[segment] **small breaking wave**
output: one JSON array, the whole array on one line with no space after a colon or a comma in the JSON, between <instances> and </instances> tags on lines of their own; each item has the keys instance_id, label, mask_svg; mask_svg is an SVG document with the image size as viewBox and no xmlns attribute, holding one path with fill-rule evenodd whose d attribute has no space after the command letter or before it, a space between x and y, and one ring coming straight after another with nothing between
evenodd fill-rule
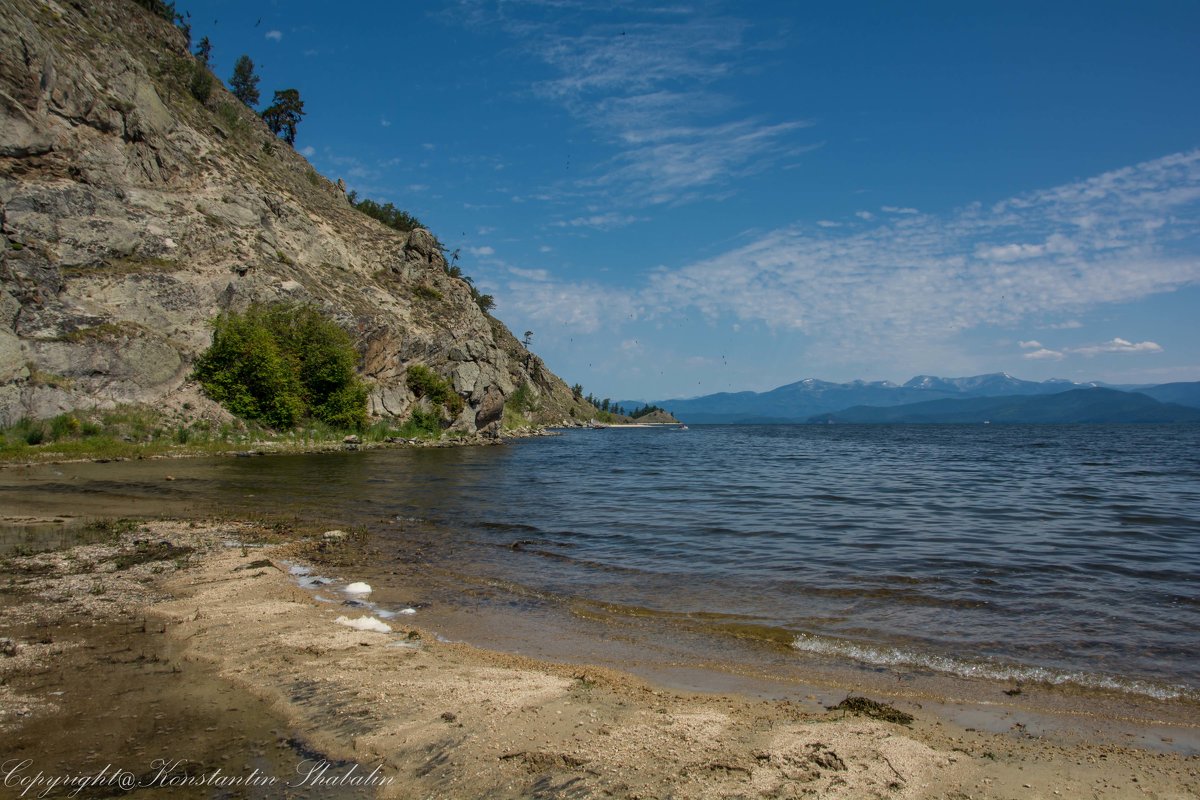
<instances>
[{"instance_id":1,"label":"small breaking wave","mask_svg":"<svg viewBox=\"0 0 1200 800\"><path fill-rule=\"evenodd\" d=\"M965 678L979 678L997 681L1038 683L1056 686L1073 686L1086 689L1111 691L1148 696L1160 700L1200 700L1200 692L1185 685L1165 684L1081 671L1061 671L1050 668L985 660L968 660L892 646L864 644L841 639L803 633L796 636L791 645L796 651L850 659L874 666L921 668Z\"/></svg>"}]
</instances>

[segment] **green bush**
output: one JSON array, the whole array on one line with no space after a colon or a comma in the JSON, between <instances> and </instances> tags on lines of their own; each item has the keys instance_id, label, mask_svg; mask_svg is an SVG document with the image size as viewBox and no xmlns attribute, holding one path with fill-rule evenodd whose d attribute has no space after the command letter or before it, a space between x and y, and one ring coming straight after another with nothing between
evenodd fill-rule
<instances>
[{"instance_id":1,"label":"green bush","mask_svg":"<svg viewBox=\"0 0 1200 800\"><path fill-rule=\"evenodd\" d=\"M204 104L208 101L211 96L214 83L214 79L208 69L199 64L193 65L192 72L189 82L189 90L193 96L199 103Z\"/></svg>"},{"instance_id":2,"label":"green bush","mask_svg":"<svg viewBox=\"0 0 1200 800\"><path fill-rule=\"evenodd\" d=\"M353 207L365 214L396 230L403 232L408 232L418 228L424 227L419 219L405 211L398 209L391 202L381 205L374 201L367 198L359 200L356 192L350 192L347 198Z\"/></svg>"},{"instance_id":3,"label":"green bush","mask_svg":"<svg viewBox=\"0 0 1200 800\"><path fill-rule=\"evenodd\" d=\"M439 415L434 412L424 412L419 409L414 409L409 419L402 428L401 433L405 438L422 437L438 437L441 433L442 427Z\"/></svg>"},{"instance_id":4,"label":"green bush","mask_svg":"<svg viewBox=\"0 0 1200 800\"><path fill-rule=\"evenodd\" d=\"M50 422L52 439L60 439L75 435L80 431L81 423L79 419L73 415L69 414L63 414L53 418Z\"/></svg>"},{"instance_id":5,"label":"green bush","mask_svg":"<svg viewBox=\"0 0 1200 800\"><path fill-rule=\"evenodd\" d=\"M30 420L22 420L18 425L18 431L20 436L24 439L25 443L31 446L35 446L43 443L46 438L46 432L44 427L40 421Z\"/></svg>"},{"instance_id":6,"label":"green bush","mask_svg":"<svg viewBox=\"0 0 1200 800\"><path fill-rule=\"evenodd\" d=\"M254 304L243 314L227 313L215 320L213 343L197 361L194 375L209 396L239 416L280 429L292 428L301 420L309 417L343 430L360 430L365 424L368 389L356 375L357 355L350 336L314 307L284 303L269 305Z\"/></svg>"},{"instance_id":7,"label":"green bush","mask_svg":"<svg viewBox=\"0 0 1200 800\"><path fill-rule=\"evenodd\" d=\"M453 416L457 416L463 409L465 405L461 396L456 393L450 383L424 365L414 364L408 367L406 373L406 382L410 390L419 398L425 398L433 403L441 405Z\"/></svg>"}]
</instances>

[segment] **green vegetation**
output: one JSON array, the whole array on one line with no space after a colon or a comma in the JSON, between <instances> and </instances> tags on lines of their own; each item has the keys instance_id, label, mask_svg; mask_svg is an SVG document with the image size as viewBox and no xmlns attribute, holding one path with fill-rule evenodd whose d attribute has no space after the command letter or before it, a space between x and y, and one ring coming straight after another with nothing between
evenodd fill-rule
<instances>
[{"instance_id":1,"label":"green vegetation","mask_svg":"<svg viewBox=\"0 0 1200 800\"><path fill-rule=\"evenodd\" d=\"M444 299L444 295L436 289L426 284L419 284L413 288L413 295L421 299L436 301L440 301Z\"/></svg>"},{"instance_id":2,"label":"green vegetation","mask_svg":"<svg viewBox=\"0 0 1200 800\"><path fill-rule=\"evenodd\" d=\"M195 64L192 69L190 78L188 82L189 91L196 100L202 104L206 104L211 95L215 81L205 64Z\"/></svg>"},{"instance_id":3,"label":"green vegetation","mask_svg":"<svg viewBox=\"0 0 1200 800\"><path fill-rule=\"evenodd\" d=\"M604 414L619 415L617 416L626 414L625 409L618 404L614 403L608 398L600 399L595 397L589 392L583 399ZM582 393L582 386L579 388Z\"/></svg>"},{"instance_id":4,"label":"green vegetation","mask_svg":"<svg viewBox=\"0 0 1200 800\"><path fill-rule=\"evenodd\" d=\"M206 36L201 39L196 48L194 53L198 61L206 68L211 68L211 61L212 45L208 37Z\"/></svg>"},{"instance_id":5,"label":"green vegetation","mask_svg":"<svg viewBox=\"0 0 1200 800\"><path fill-rule=\"evenodd\" d=\"M236 452L262 448L274 451L302 450L341 446L346 431L312 419L300 428L278 433L243 419L217 425L205 419L171 419L161 410L144 406L126 405L108 411L80 410L63 414L49 420L24 419L0 431L0 461L32 461L48 459L137 459L165 455L200 455ZM436 439L442 434L440 416L435 412L417 412L400 427L381 420L360 433L363 442L377 443L396 438Z\"/></svg>"},{"instance_id":6,"label":"green vegetation","mask_svg":"<svg viewBox=\"0 0 1200 800\"><path fill-rule=\"evenodd\" d=\"M394 229L403 232L409 232L415 229L424 227L418 219L407 212L396 208L391 202L381 205L374 201L367 198L359 200L356 192L352 191L346 195L352 207Z\"/></svg>"},{"instance_id":7,"label":"green vegetation","mask_svg":"<svg viewBox=\"0 0 1200 800\"><path fill-rule=\"evenodd\" d=\"M134 0L137 4L168 21L174 23L181 21L182 17L176 12L175 2L165 2L162 0Z\"/></svg>"},{"instance_id":8,"label":"green vegetation","mask_svg":"<svg viewBox=\"0 0 1200 800\"><path fill-rule=\"evenodd\" d=\"M107 411L80 411L61 414L49 420L22 419L15 424L0 430L0 458L7 460L26 460L38 457L78 457L104 459L141 457L168 451L175 443L174 432L168 429L160 412L138 406L123 406ZM196 452L229 449L223 446L209 446L207 433L208 423L197 421L192 451Z\"/></svg>"},{"instance_id":9,"label":"green vegetation","mask_svg":"<svg viewBox=\"0 0 1200 800\"><path fill-rule=\"evenodd\" d=\"M273 104L263 111L261 115L271 132L277 136L281 136L289 145L294 145L296 136L296 128L304 115L303 104L297 89L287 89L274 92Z\"/></svg>"},{"instance_id":10,"label":"green vegetation","mask_svg":"<svg viewBox=\"0 0 1200 800\"><path fill-rule=\"evenodd\" d=\"M387 436L409 439L415 438L428 439L435 439L441 436L442 430L442 423L440 415L433 411L427 412L415 407L410 417L399 429L393 429L387 426Z\"/></svg>"},{"instance_id":11,"label":"green vegetation","mask_svg":"<svg viewBox=\"0 0 1200 800\"><path fill-rule=\"evenodd\" d=\"M254 303L244 314L228 313L215 320L213 343L197 360L194 376L208 395L238 416L279 429L289 429L310 418L339 429L361 430L365 426L367 389L355 372L358 356L349 335L313 307L283 303L267 306Z\"/></svg>"},{"instance_id":12,"label":"green vegetation","mask_svg":"<svg viewBox=\"0 0 1200 800\"><path fill-rule=\"evenodd\" d=\"M236 62L229 84L231 93L246 105L252 108L258 104L260 99L258 88L259 78L254 72L254 64L248 55L243 54Z\"/></svg>"},{"instance_id":13,"label":"green vegetation","mask_svg":"<svg viewBox=\"0 0 1200 800\"><path fill-rule=\"evenodd\" d=\"M34 362L30 361L25 364L29 374L28 380L31 385L36 386L42 386L54 388L67 389L71 388L73 381L68 377L47 372L40 370Z\"/></svg>"},{"instance_id":14,"label":"green vegetation","mask_svg":"<svg viewBox=\"0 0 1200 800\"><path fill-rule=\"evenodd\" d=\"M664 409L655 405L648 404L640 408L633 410L628 415L635 420L655 412L669 413Z\"/></svg>"},{"instance_id":15,"label":"green vegetation","mask_svg":"<svg viewBox=\"0 0 1200 800\"><path fill-rule=\"evenodd\" d=\"M452 417L459 415L465 406L461 396L456 393L450 383L424 365L414 364L408 367L406 373L406 382L408 387L419 398L427 399L433 404L443 406Z\"/></svg>"},{"instance_id":16,"label":"green vegetation","mask_svg":"<svg viewBox=\"0 0 1200 800\"><path fill-rule=\"evenodd\" d=\"M119 321L115 322L106 322L90 327L80 328L60 336L54 340L75 343L99 340L111 340L125 338L134 338L146 330L141 325L127 321Z\"/></svg>"},{"instance_id":17,"label":"green vegetation","mask_svg":"<svg viewBox=\"0 0 1200 800\"><path fill-rule=\"evenodd\" d=\"M176 272L183 267L178 261L155 256L142 256L135 254L124 258L114 258L87 264L80 264L62 268L61 273L64 278L112 277L153 272Z\"/></svg>"},{"instance_id":18,"label":"green vegetation","mask_svg":"<svg viewBox=\"0 0 1200 800\"><path fill-rule=\"evenodd\" d=\"M504 407L502 424L504 428L509 430L527 427L531 424L525 413L538 411L539 407L534 392L527 382L521 384L513 393L506 398Z\"/></svg>"}]
</instances>

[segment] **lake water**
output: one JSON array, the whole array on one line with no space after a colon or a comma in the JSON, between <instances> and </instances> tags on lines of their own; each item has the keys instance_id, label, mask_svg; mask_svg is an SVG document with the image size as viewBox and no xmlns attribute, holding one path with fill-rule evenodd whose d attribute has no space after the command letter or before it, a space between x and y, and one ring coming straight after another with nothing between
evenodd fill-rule
<instances>
[{"instance_id":1,"label":"lake water","mask_svg":"<svg viewBox=\"0 0 1200 800\"><path fill-rule=\"evenodd\" d=\"M872 667L1108 689L1160 698L1200 699L1200 426L991 426L693 426L691 430L639 429L578 430L501 447L375 451L347 454L45 467L0 475L0 501L64 512L103 507L107 513L272 511L371 529L388 552L479 584L507 587L506 594L616 618L649 619L696 634L756 640L799 659L817 657Z\"/></svg>"}]
</instances>

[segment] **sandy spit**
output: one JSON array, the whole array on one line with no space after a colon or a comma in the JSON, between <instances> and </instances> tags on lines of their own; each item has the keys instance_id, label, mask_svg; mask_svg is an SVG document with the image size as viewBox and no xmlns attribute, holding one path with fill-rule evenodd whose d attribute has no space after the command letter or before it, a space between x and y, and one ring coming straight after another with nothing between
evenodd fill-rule
<instances>
[{"instance_id":1,"label":"sandy spit","mask_svg":"<svg viewBox=\"0 0 1200 800\"><path fill-rule=\"evenodd\" d=\"M341 544L336 541L241 546L255 533L250 525L165 521L149 523L109 544L7 559L0 573L6 587L0 607L0 653L0 760L62 752L45 729L86 740L62 701L90 671L115 668L101 659L63 672L59 682L36 680L72 651L88 651L86 631L124 620L123 635L155 636L166 665L156 677L183 692L202 676L270 722L300 758L331 763L327 776L374 776L362 788L382 798L669 797L678 798L791 797L888 798L1189 798L1200 796L1200 759L1108 745L1065 745L1042 739L957 729L937 717L921 715L909 726L835 712L811 715L790 703L666 691L614 670L550 664L441 641L420 626L420 615L389 618L387 634L335 623L336 618L367 616L370 612L327 600L336 593L299 587L288 567ZM223 750L225 775L251 771L251 754L273 744L253 739L268 735L241 721L239 730L214 734L243 744ZM85 770L94 765L59 757L55 768ZM186 750L188 721L181 719L173 740ZM20 743L23 729L47 738ZM311 796L334 796L332 783Z\"/></svg>"}]
</instances>

